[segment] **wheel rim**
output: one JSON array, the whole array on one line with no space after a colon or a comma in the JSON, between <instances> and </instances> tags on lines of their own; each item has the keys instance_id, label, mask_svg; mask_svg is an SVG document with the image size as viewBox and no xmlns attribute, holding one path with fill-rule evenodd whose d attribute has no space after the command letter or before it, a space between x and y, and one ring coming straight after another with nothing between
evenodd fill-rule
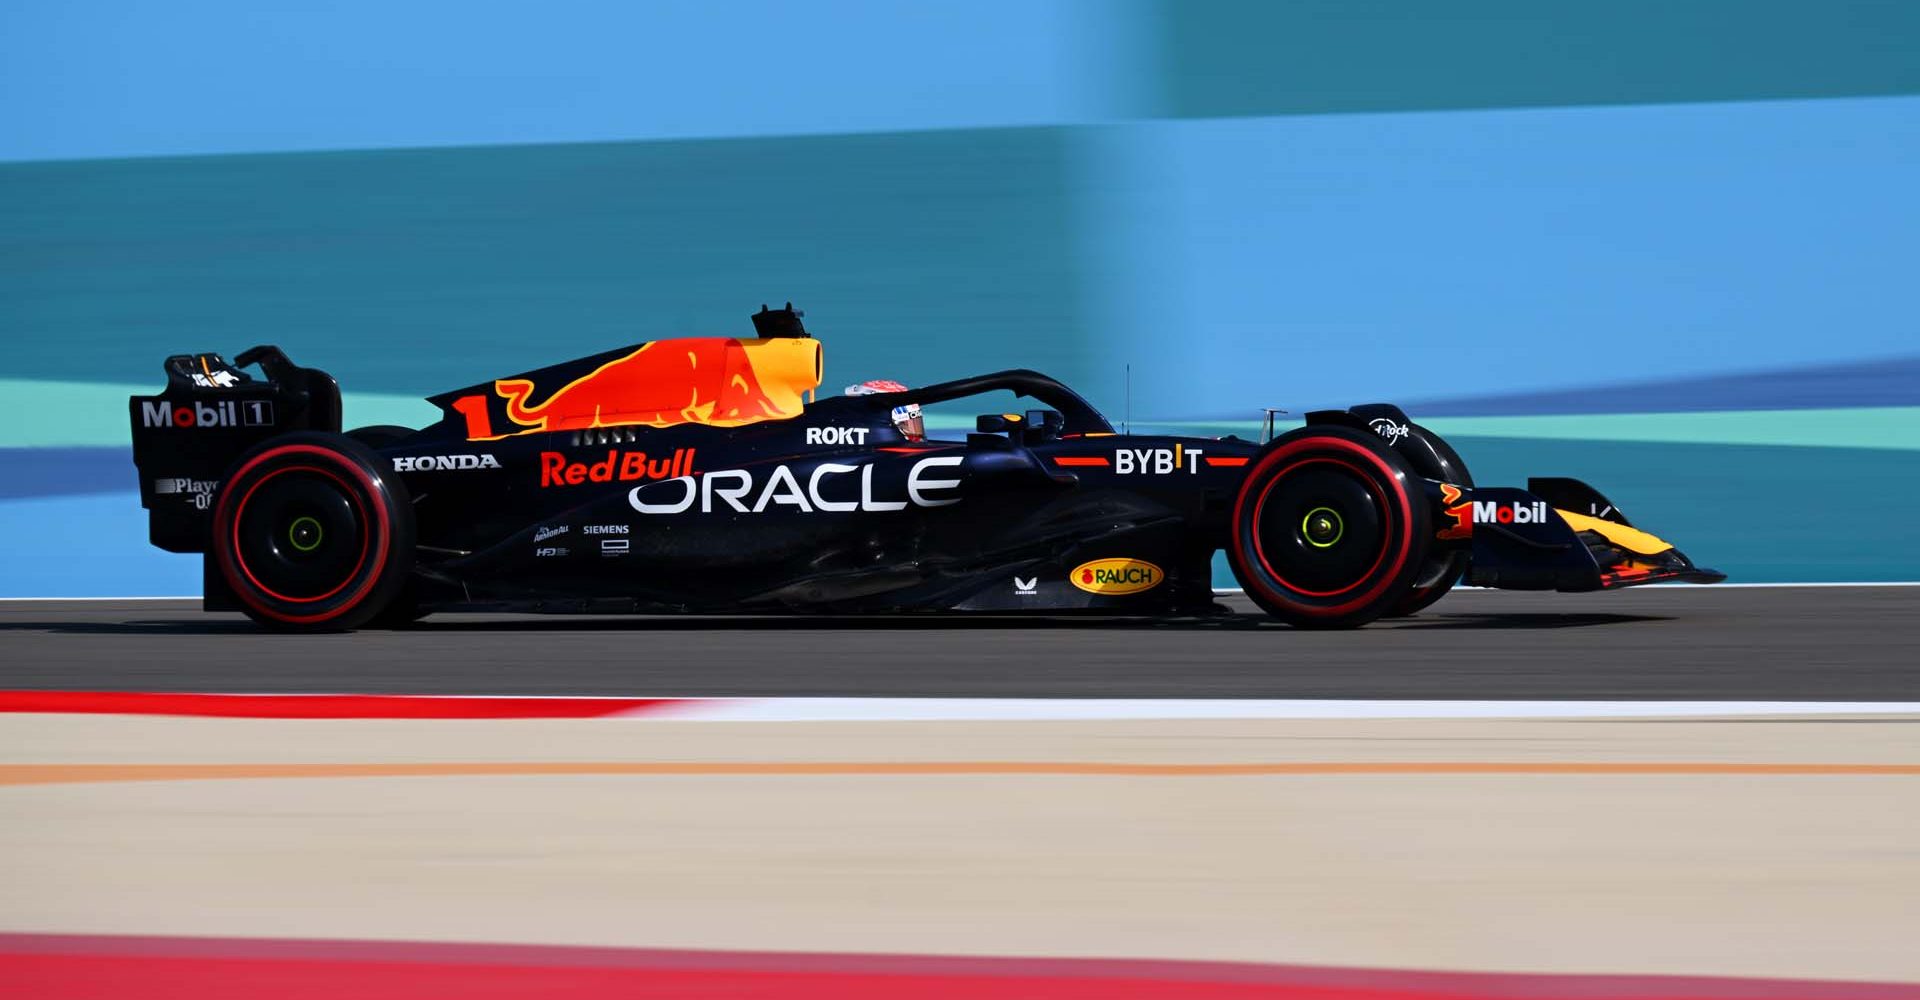
<instances>
[{"instance_id":1,"label":"wheel rim","mask_svg":"<svg viewBox=\"0 0 1920 1000\"><path fill-rule=\"evenodd\" d=\"M1317 548L1331 548L1340 542L1344 536L1344 520L1337 511L1326 507L1317 507L1306 514L1301 523L1301 535L1308 545Z\"/></svg>"},{"instance_id":2,"label":"wheel rim","mask_svg":"<svg viewBox=\"0 0 1920 1000\"><path fill-rule=\"evenodd\" d=\"M235 561L245 578L267 596L287 603L313 603L332 597L353 582L366 564L369 538L361 499L347 482L332 471L317 466L297 465L270 470L248 488L234 514L232 543Z\"/></svg>"},{"instance_id":3,"label":"wheel rim","mask_svg":"<svg viewBox=\"0 0 1920 1000\"><path fill-rule=\"evenodd\" d=\"M1370 579L1386 557L1395 523L1393 509L1378 484L1361 470L1339 459L1308 459L1282 470L1264 489L1252 514L1251 535L1255 557L1277 583L1303 596L1321 598L1338 596L1358 588Z\"/></svg>"},{"instance_id":4,"label":"wheel rim","mask_svg":"<svg viewBox=\"0 0 1920 1000\"><path fill-rule=\"evenodd\" d=\"M297 552L310 553L317 549L324 539L324 527L319 520L311 516L303 515L294 519L288 530L288 540Z\"/></svg>"}]
</instances>

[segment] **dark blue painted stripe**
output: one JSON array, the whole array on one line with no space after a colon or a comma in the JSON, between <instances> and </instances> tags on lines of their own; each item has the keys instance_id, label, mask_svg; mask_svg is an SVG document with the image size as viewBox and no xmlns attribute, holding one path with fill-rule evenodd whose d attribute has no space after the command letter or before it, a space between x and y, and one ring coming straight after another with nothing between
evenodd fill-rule
<instances>
[{"instance_id":1,"label":"dark blue painted stripe","mask_svg":"<svg viewBox=\"0 0 1920 1000\"><path fill-rule=\"evenodd\" d=\"M22 448L0 448L0 499L9 498L96 494L138 490L138 481L129 446L101 446L96 447Z\"/></svg>"}]
</instances>

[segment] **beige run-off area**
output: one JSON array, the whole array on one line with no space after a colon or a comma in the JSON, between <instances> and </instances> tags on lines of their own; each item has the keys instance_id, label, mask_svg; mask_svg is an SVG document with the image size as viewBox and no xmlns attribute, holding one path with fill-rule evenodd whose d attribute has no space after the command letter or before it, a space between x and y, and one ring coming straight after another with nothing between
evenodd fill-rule
<instances>
[{"instance_id":1,"label":"beige run-off area","mask_svg":"<svg viewBox=\"0 0 1920 1000\"><path fill-rule=\"evenodd\" d=\"M402 939L725 949L1177 958L1436 969L1920 980L1920 719L1464 720L742 723L634 721L286 721L18 715L0 718L0 931ZM328 765L270 777L184 777L195 772L71 770L71 765ZM332 765L523 767L538 762L543 772L341 777ZM1373 772L1220 774L1210 766L1371 763ZM564 773L619 766L734 762L734 773ZM1453 773L1436 764L1525 764L1511 773ZM1098 773L1087 764L1180 765L1153 773ZM916 762L951 762L944 773L901 773Z\"/></svg>"}]
</instances>

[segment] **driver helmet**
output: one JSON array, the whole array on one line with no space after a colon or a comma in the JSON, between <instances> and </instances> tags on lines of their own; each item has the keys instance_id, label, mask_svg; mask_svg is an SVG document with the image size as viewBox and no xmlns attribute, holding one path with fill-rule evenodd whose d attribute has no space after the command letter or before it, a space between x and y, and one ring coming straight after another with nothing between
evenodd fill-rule
<instances>
[{"instance_id":1,"label":"driver helmet","mask_svg":"<svg viewBox=\"0 0 1920 1000\"><path fill-rule=\"evenodd\" d=\"M911 403L893 408L891 413L892 421L901 434L909 440L918 441L925 439L924 423L920 406ZM895 380L875 379L848 386L844 393L849 396L862 396L906 392L909 387Z\"/></svg>"}]
</instances>

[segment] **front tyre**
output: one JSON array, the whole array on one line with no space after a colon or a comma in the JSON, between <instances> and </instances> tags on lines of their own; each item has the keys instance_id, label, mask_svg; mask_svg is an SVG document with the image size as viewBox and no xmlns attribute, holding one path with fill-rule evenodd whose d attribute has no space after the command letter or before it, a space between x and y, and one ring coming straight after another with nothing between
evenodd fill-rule
<instances>
[{"instance_id":1,"label":"front tyre","mask_svg":"<svg viewBox=\"0 0 1920 1000\"><path fill-rule=\"evenodd\" d=\"M1388 617L1410 616L1428 607L1446 595L1464 576L1470 565L1470 550L1464 547L1448 549L1436 546L1428 555L1421 571L1408 595L1387 613ZM1398 449L1398 453L1410 459L1412 467L1420 476L1471 489L1474 481L1463 459L1442 437L1418 424L1407 422L1411 443L1418 446Z\"/></svg>"},{"instance_id":2,"label":"front tyre","mask_svg":"<svg viewBox=\"0 0 1920 1000\"><path fill-rule=\"evenodd\" d=\"M344 631L366 624L388 607L405 583L412 566L415 531L405 485L384 469L374 451L338 433L300 432L269 440L242 457L221 487L215 510L212 552L224 580L248 615L269 628L292 631Z\"/></svg>"},{"instance_id":3,"label":"front tyre","mask_svg":"<svg viewBox=\"0 0 1920 1000\"><path fill-rule=\"evenodd\" d=\"M1248 596L1273 616L1299 628L1355 628L1385 614L1406 598L1422 568L1432 536L1430 513L1410 464L1375 435L1343 427L1314 425L1282 435L1256 455L1235 499L1228 550L1229 564Z\"/></svg>"}]
</instances>

